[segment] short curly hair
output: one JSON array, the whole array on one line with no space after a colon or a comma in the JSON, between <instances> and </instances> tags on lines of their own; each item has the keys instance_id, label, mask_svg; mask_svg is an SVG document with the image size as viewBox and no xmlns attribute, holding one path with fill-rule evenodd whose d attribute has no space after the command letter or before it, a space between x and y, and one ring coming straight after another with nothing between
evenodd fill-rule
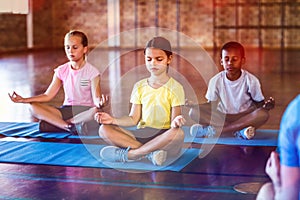
<instances>
[{"instance_id":1,"label":"short curly hair","mask_svg":"<svg viewBox=\"0 0 300 200\"><path fill-rule=\"evenodd\" d=\"M222 51L225 50L231 49L235 49L239 50L242 58L246 57L245 56L245 51L243 45L238 42L232 41L225 43L221 49L220 56L222 59Z\"/></svg>"}]
</instances>

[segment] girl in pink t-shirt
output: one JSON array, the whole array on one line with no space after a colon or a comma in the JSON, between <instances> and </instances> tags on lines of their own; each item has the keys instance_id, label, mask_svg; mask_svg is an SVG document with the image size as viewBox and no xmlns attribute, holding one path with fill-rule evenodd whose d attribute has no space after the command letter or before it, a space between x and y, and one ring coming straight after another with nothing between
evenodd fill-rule
<instances>
[{"instance_id":1,"label":"girl in pink t-shirt","mask_svg":"<svg viewBox=\"0 0 300 200\"><path fill-rule=\"evenodd\" d=\"M77 134L76 125L93 119L93 116L97 110L97 107L104 105L107 99L104 95L101 95L100 82L100 74L97 68L88 63L85 58L88 51L88 41L87 37L83 32L77 31L71 31L65 35L64 42L65 52L69 62L66 63L56 68L52 81L45 92L42 94L26 98L19 95L14 91L10 97L13 102L18 103L29 103L31 112L32 112L33 116L41 120L40 125L40 131L44 132L61 131L68 131ZM51 101L55 97L62 86L63 86L65 97L63 105L59 108L47 105L42 103Z\"/></svg>"}]
</instances>

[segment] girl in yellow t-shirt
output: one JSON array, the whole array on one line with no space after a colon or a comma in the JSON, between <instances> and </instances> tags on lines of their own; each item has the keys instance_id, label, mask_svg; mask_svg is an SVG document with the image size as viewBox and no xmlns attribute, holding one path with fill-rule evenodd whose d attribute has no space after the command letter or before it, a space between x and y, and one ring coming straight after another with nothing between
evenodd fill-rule
<instances>
[{"instance_id":1,"label":"girl in yellow t-shirt","mask_svg":"<svg viewBox=\"0 0 300 200\"><path fill-rule=\"evenodd\" d=\"M184 90L181 84L168 75L168 71L169 65L172 60L172 52L170 42L166 39L162 37L155 37L148 42L144 51L146 67L150 73L150 77L139 81L134 86L132 92L130 101L132 105L129 115L120 118L116 118L104 112L100 112L96 113L95 118L97 122L102 124L99 130L99 134L105 141L113 146L107 146L101 149L100 156L103 160L114 162L125 162L147 158L155 165L163 165L166 160L167 156L179 156L182 148L184 137L184 132L180 127L184 125L185 120L181 114L181 107L185 102ZM121 127L131 126L137 125L137 130L129 131Z\"/></svg>"}]
</instances>

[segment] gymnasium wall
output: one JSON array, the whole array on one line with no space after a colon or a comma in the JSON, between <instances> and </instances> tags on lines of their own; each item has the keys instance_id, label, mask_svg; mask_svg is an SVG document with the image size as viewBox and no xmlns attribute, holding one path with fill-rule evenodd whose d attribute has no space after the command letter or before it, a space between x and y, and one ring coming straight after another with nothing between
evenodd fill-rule
<instances>
[{"instance_id":1,"label":"gymnasium wall","mask_svg":"<svg viewBox=\"0 0 300 200\"><path fill-rule=\"evenodd\" d=\"M299 32L300 22L300 0L119 0L120 4L120 23L119 27L121 33L141 28L152 27L157 27L179 32L194 40L198 44L206 48L210 48L218 46L229 40L237 40L248 46L270 48L300 48L300 36ZM108 38L108 16L116 14L108 11L108 0L32 0L33 4L33 43L35 49L62 47L64 34L71 29L78 29L83 31L88 35L91 46L96 46ZM24 50L27 48L26 37L26 15L6 14L0 14L0 52ZM143 42L145 38L150 38L154 34L150 32L138 35L130 34L125 38L121 38L120 45L123 47L144 46ZM180 46L189 47L189 45L184 39L180 39ZM172 35L170 39L176 41L176 35Z\"/></svg>"}]
</instances>

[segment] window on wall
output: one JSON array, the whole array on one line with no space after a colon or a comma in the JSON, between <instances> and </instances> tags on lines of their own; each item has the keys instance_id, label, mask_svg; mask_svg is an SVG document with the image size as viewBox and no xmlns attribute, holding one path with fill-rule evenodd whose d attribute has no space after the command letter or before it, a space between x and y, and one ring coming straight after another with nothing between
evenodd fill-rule
<instances>
[{"instance_id":1,"label":"window on wall","mask_svg":"<svg viewBox=\"0 0 300 200\"><path fill-rule=\"evenodd\" d=\"M0 0L0 13L5 13L22 14L28 14L29 12L29 0Z\"/></svg>"}]
</instances>

